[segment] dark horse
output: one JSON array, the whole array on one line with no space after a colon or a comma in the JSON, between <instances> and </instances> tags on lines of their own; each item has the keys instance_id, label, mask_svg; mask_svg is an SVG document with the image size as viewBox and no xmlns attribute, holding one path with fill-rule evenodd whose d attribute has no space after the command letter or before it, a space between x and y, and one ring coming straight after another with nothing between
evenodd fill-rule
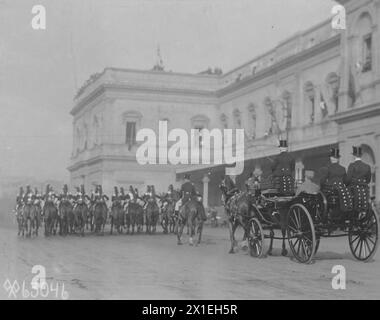
<instances>
[{"instance_id":1,"label":"dark horse","mask_svg":"<svg viewBox=\"0 0 380 320\"><path fill-rule=\"evenodd\" d=\"M58 211L55 205L52 201L46 201L46 202L43 209L43 214L45 218L45 236L50 236L48 235L54 234L55 236L57 229L56 230L59 217L58 216Z\"/></svg>"},{"instance_id":2,"label":"dark horse","mask_svg":"<svg viewBox=\"0 0 380 320\"><path fill-rule=\"evenodd\" d=\"M236 246L235 233L238 226L241 226L244 230L244 236L243 240L246 239L249 231L248 229L249 223L248 223L251 217L250 210L250 199L249 195L245 192L241 192L237 191L232 195L228 197L227 195L228 193L227 187L221 184L220 188L226 200L224 205L225 209L228 219L229 232L230 236L231 246L229 253L234 253L234 247Z\"/></svg>"},{"instance_id":3,"label":"dark horse","mask_svg":"<svg viewBox=\"0 0 380 320\"><path fill-rule=\"evenodd\" d=\"M76 229L77 230L78 230L81 236L84 236L84 232L87 221L89 210L86 203L85 202L81 202L76 204L73 210L74 216L74 233Z\"/></svg>"},{"instance_id":4,"label":"dark horse","mask_svg":"<svg viewBox=\"0 0 380 320\"><path fill-rule=\"evenodd\" d=\"M107 213L108 209L107 206L104 201L96 201L93 207L93 213L95 229L95 233L99 234L104 235L104 229L107 218Z\"/></svg>"},{"instance_id":5,"label":"dark horse","mask_svg":"<svg viewBox=\"0 0 380 320\"><path fill-rule=\"evenodd\" d=\"M39 218L38 206L32 203L26 203L22 210L22 224L23 228L22 235L24 236L26 232L26 237L32 237L30 236L34 235L38 236Z\"/></svg>"},{"instance_id":6,"label":"dark horse","mask_svg":"<svg viewBox=\"0 0 380 320\"><path fill-rule=\"evenodd\" d=\"M146 228L146 233L150 234L156 232L156 226L159 219L159 208L155 200L153 199L149 199L146 206L145 210L145 214L146 220L145 218Z\"/></svg>"},{"instance_id":7,"label":"dark horse","mask_svg":"<svg viewBox=\"0 0 380 320\"><path fill-rule=\"evenodd\" d=\"M110 219L111 225L110 234L113 234L113 228L115 225L115 228L120 235L123 231L123 230L125 223L125 214L121 201L116 200L112 205Z\"/></svg>"},{"instance_id":8,"label":"dark horse","mask_svg":"<svg viewBox=\"0 0 380 320\"><path fill-rule=\"evenodd\" d=\"M129 227L131 227L131 234L134 234L135 230L135 226L136 228L137 233L138 233L142 232L144 221L144 210L142 206L138 203L133 201L130 201L127 207L127 214L126 219L128 220L127 225L127 231L129 234Z\"/></svg>"},{"instance_id":9,"label":"dark horse","mask_svg":"<svg viewBox=\"0 0 380 320\"><path fill-rule=\"evenodd\" d=\"M59 217L59 234L62 235L66 235L73 232L74 222L74 216L72 204L71 205L70 201L65 199L61 201L58 207Z\"/></svg>"},{"instance_id":10,"label":"dark horse","mask_svg":"<svg viewBox=\"0 0 380 320\"><path fill-rule=\"evenodd\" d=\"M198 235L198 239L196 245L198 245L201 241L202 232L203 228L203 220L201 214L201 210L204 210L202 203L194 199L190 199L180 208L179 215L177 222L178 227L177 232L177 244L180 245L182 244L181 239L183 231L185 225L189 227L190 233L189 244L193 246L193 238L196 232Z\"/></svg>"}]
</instances>

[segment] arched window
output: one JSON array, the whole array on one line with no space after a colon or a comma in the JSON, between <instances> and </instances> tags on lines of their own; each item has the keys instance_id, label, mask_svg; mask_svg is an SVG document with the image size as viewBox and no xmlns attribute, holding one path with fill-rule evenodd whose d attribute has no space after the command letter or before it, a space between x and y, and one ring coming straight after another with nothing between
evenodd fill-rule
<instances>
[{"instance_id":1,"label":"arched window","mask_svg":"<svg viewBox=\"0 0 380 320\"><path fill-rule=\"evenodd\" d=\"M315 119L315 98L316 100L315 94L315 90L314 86L312 82L309 81L305 83L304 90L306 98L306 104L307 110L309 114L310 123L314 123Z\"/></svg>"},{"instance_id":2,"label":"arched window","mask_svg":"<svg viewBox=\"0 0 380 320\"><path fill-rule=\"evenodd\" d=\"M227 114L222 113L220 117L220 122L221 120L222 126L225 129L229 128L228 127L228 119L226 115Z\"/></svg>"},{"instance_id":3,"label":"arched window","mask_svg":"<svg viewBox=\"0 0 380 320\"><path fill-rule=\"evenodd\" d=\"M240 110L236 108L237 109L234 109L233 113L234 123L236 128L240 128L242 127L241 114Z\"/></svg>"},{"instance_id":4,"label":"arched window","mask_svg":"<svg viewBox=\"0 0 380 320\"><path fill-rule=\"evenodd\" d=\"M355 31L357 39L356 44L354 47L356 50L356 55L357 59L356 64L361 66L361 71L364 73L372 70L373 58L373 32L372 28L373 24L371 15L367 12L363 12L359 17L356 24Z\"/></svg>"}]
</instances>

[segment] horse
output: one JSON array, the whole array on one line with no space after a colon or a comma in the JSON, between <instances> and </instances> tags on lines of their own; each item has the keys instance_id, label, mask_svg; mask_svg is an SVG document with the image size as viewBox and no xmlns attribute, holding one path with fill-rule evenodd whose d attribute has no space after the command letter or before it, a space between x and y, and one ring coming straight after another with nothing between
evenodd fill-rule
<instances>
[{"instance_id":1,"label":"horse","mask_svg":"<svg viewBox=\"0 0 380 320\"><path fill-rule=\"evenodd\" d=\"M32 234L37 236L38 234L38 216L37 207L32 203L26 203L22 210L22 214L23 218L22 217L24 231L23 232L23 237L26 231L26 237L30 237L33 235Z\"/></svg>"},{"instance_id":2,"label":"horse","mask_svg":"<svg viewBox=\"0 0 380 320\"><path fill-rule=\"evenodd\" d=\"M145 210L146 222L146 233L150 234L156 232L156 226L159 219L159 208L154 198L150 198L147 203Z\"/></svg>"},{"instance_id":3,"label":"horse","mask_svg":"<svg viewBox=\"0 0 380 320\"><path fill-rule=\"evenodd\" d=\"M115 225L115 228L119 234L121 234L125 225L125 213L122 205L120 201L115 201L112 206L111 211L110 220L111 218L111 225L110 234L113 234L113 228Z\"/></svg>"},{"instance_id":4,"label":"horse","mask_svg":"<svg viewBox=\"0 0 380 320\"><path fill-rule=\"evenodd\" d=\"M179 214L177 222L177 244L182 246L181 238L185 224L187 227L188 225L190 238L189 239L189 245L193 245L193 237L197 232L198 238L196 245L200 244L201 240L202 233L203 227L203 220L201 216L201 210L204 210L203 205L198 201L194 199L189 199L180 209Z\"/></svg>"},{"instance_id":5,"label":"horse","mask_svg":"<svg viewBox=\"0 0 380 320\"><path fill-rule=\"evenodd\" d=\"M235 233L238 226L241 226L244 230L244 236L243 240L246 239L249 231L247 227L249 225L249 221L251 217L250 210L250 198L247 192L240 192L237 190L234 194L229 197L227 201L226 200L224 206L228 219L228 223L231 246L229 253L232 254L234 253L234 248L237 244L235 237ZM227 199L227 187L221 184L220 188L225 199Z\"/></svg>"},{"instance_id":6,"label":"horse","mask_svg":"<svg viewBox=\"0 0 380 320\"><path fill-rule=\"evenodd\" d=\"M161 209L162 216L161 217L161 225L163 229L163 233L165 234L169 233L169 229L170 217L172 213L173 212L174 212L174 207L175 206L171 205L171 201L165 201L162 206ZM171 210L172 208L173 210Z\"/></svg>"},{"instance_id":7,"label":"horse","mask_svg":"<svg viewBox=\"0 0 380 320\"><path fill-rule=\"evenodd\" d=\"M59 217L58 216L58 211L55 205L52 201L47 201L43 209L43 214L45 218L45 236L50 236L48 235L54 234L55 236L57 229L57 225Z\"/></svg>"},{"instance_id":8,"label":"horse","mask_svg":"<svg viewBox=\"0 0 380 320\"><path fill-rule=\"evenodd\" d=\"M59 215L59 234L62 235L66 235L71 232L72 232L73 226L73 208L69 200L62 200L58 207Z\"/></svg>"},{"instance_id":9,"label":"horse","mask_svg":"<svg viewBox=\"0 0 380 320\"><path fill-rule=\"evenodd\" d=\"M89 210L86 203L82 202L83 203L77 203L74 208L73 210L74 220L74 226L73 231L75 232L76 228L80 232L81 236L84 236L84 231L88 220L88 216Z\"/></svg>"},{"instance_id":10,"label":"horse","mask_svg":"<svg viewBox=\"0 0 380 320\"><path fill-rule=\"evenodd\" d=\"M144 210L142 206L136 202L130 201L127 207L127 214L126 216L128 221L127 224L127 231L129 234L129 223L131 227L131 234L134 234L135 230L135 226L136 228L137 233L138 233L142 232L144 221Z\"/></svg>"},{"instance_id":11,"label":"horse","mask_svg":"<svg viewBox=\"0 0 380 320\"><path fill-rule=\"evenodd\" d=\"M24 237L25 235L24 223L23 214L23 207L20 203L19 206L18 204L15 210L16 218L16 219L18 226L18 236L20 236Z\"/></svg>"},{"instance_id":12,"label":"horse","mask_svg":"<svg viewBox=\"0 0 380 320\"><path fill-rule=\"evenodd\" d=\"M104 230L107 217L107 212L108 210L106 204L102 201L98 201L94 204L93 211L95 229L95 233L99 234L104 235Z\"/></svg>"}]
</instances>

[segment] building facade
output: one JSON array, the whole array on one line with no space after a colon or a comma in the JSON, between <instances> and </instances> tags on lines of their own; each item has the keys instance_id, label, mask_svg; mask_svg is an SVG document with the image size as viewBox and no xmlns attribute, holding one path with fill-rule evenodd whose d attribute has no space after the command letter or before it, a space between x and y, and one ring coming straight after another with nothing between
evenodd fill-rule
<instances>
[{"instance_id":1,"label":"building facade","mask_svg":"<svg viewBox=\"0 0 380 320\"><path fill-rule=\"evenodd\" d=\"M149 71L142 71L108 68L91 78L80 91L71 112L73 116L73 150L70 168L72 185L84 183L88 189L100 182L105 190L110 191L114 185L135 186L142 190L149 184L154 184L159 191L166 191L168 184L180 181L184 173L190 173L199 191L203 191L205 204L214 206L220 203L219 184L225 165L139 165L136 161L136 132L141 128L151 128L158 133L158 120L166 120L169 128L197 129L230 128L240 128L245 130L245 168L243 174L236 177L236 183L242 187L250 172L254 171L265 176L269 174L270 159L278 153L278 139L287 138L290 150L296 158L296 180L303 181L304 170L313 170L318 178L319 168L328 162L329 149L333 146L340 146L343 165L348 165L352 159L351 152L353 145L361 145L364 151L364 160L372 166L373 175L370 192L380 200L380 34L378 24L380 20L380 0L340 0L346 11L346 29L333 29L330 19L282 42L272 50L224 74L211 72L193 75L167 72L159 68Z\"/></svg>"}]
</instances>

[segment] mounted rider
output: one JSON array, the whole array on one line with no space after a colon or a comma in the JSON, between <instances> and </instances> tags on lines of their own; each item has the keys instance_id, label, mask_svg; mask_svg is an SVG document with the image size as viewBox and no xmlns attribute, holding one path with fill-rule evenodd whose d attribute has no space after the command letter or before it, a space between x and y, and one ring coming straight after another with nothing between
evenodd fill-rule
<instances>
[{"instance_id":1,"label":"mounted rider","mask_svg":"<svg viewBox=\"0 0 380 320\"><path fill-rule=\"evenodd\" d=\"M42 197L42 193L41 195L36 187L34 190L34 203L35 205L40 207L41 208Z\"/></svg>"},{"instance_id":2,"label":"mounted rider","mask_svg":"<svg viewBox=\"0 0 380 320\"><path fill-rule=\"evenodd\" d=\"M23 197L24 199L24 191L23 187L20 187L19 189L19 193L16 198L16 210L22 207L24 204Z\"/></svg>"},{"instance_id":3,"label":"mounted rider","mask_svg":"<svg viewBox=\"0 0 380 320\"><path fill-rule=\"evenodd\" d=\"M71 203L71 201L72 195L69 193L67 184L64 184L62 191L62 192L58 197L59 204L58 205L58 209L60 209L63 204Z\"/></svg>"},{"instance_id":4,"label":"mounted rider","mask_svg":"<svg viewBox=\"0 0 380 320\"><path fill-rule=\"evenodd\" d=\"M198 195L195 188L194 184L190 181L190 176L189 174L185 174L184 178L184 182L181 186L180 192L181 198L176 202L175 209L175 215L178 216L180 208L181 207L186 205L188 201L193 200L195 200ZM201 217L205 222L207 219L207 217L205 213L205 210L201 210L200 209ZM202 207L203 209L203 204Z\"/></svg>"},{"instance_id":5,"label":"mounted rider","mask_svg":"<svg viewBox=\"0 0 380 320\"><path fill-rule=\"evenodd\" d=\"M328 198L333 199L332 196L337 195L339 200L339 204L340 210L344 212L350 212L353 208L353 204L351 195L348 189L345 184L347 180L347 176L345 168L339 164L339 160L340 156L338 148L332 148L330 151L330 164L325 167L321 168L321 175L320 184L322 192L325 193Z\"/></svg>"},{"instance_id":6,"label":"mounted rider","mask_svg":"<svg viewBox=\"0 0 380 320\"><path fill-rule=\"evenodd\" d=\"M371 181L371 167L367 164L362 161L362 147L353 146L353 150L354 162L350 163L348 168L345 182L351 193L353 197L353 203L355 211L361 210L365 211L368 209L369 201L369 184Z\"/></svg>"},{"instance_id":7,"label":"mounted rider","mask_svg":"<svg viewBox=\"0 0 380 320\"><path fill-rule=\"evenodd\" d=\"M35 196L29 185L26 187L26 191L23 197L23 200L24 204L29 205L33 204L35 199Z\"/></svg>"},{"instance_id":8,"label":"mounted rider","mask_svg":"<svg viewBox=\"0 0 380 320\"><path fill-rule=\"evenodd\" d=\"M76 194L71 197L74 199L74 210L77 206L81 205L86 204L86 198L89 202L91 200L89 196L85 193L84 185L82 184L80 188L78 187L76 187Z\"/></svg>"},{"instance_id":9,"label":"mounted rider","mask_svg":"<svg viewBox=\"0 0 380 320\"><path fill-rule=\"evenodd\" d=\"M272 172L272 176L274 187L280 195L294 195L294 180L293 173L295 170L295 161L293 157L289 154L287 140L280 140L279 149L280 153L275 159L272 164L271 168Z\"/></svg>"},{"instance_id":10,"label":"mounted rider","mask_svg":"<svg viewBox=\"0 0 380 320\"><path fill-rule=\"evenodd\" d=\"M114 192L111 198L112 205L111 206L111 211L115 206L119 206L122 205L122 198L120 194L117 186L114 186Z\"/></svg>"},{"instance_id":11,"label":"mounted rider","mask_svg":"<svg viewBox=\"0 0 380 320\"><path fill-rule=\"evenodd\" d=\"M95 204L98 203L102 204L104 206L105 210L107 210L107 206L106 201L110 200L109 199L109 197L107 195L103 194L102 186L101 185L97 185L94 195L94 199L93 200Z\"/></svg>"}]
</instances>

